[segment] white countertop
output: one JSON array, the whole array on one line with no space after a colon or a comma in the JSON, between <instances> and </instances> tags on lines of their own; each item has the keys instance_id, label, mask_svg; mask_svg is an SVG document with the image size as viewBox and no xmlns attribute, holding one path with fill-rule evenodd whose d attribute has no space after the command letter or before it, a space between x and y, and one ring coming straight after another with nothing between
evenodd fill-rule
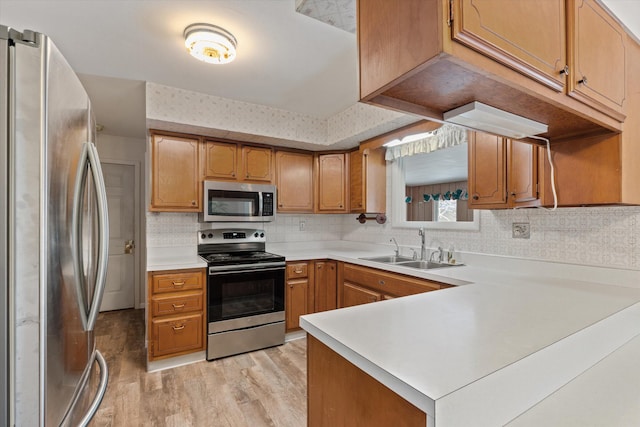
<instances>
[{"instance_id":1,"label":"white countertop","mask_svg":"<svg viewBox=\"0 0 640 427\"><path fill-rule=\"evenodd\" d=\"M640 276L638 271L624 271L510 259L490 260L470 255L463 256L470 265L413 273L418 276L453 284L474 283L445 290L305 316L301 317L301 326L318 339L428 414L431 422L438 426L503 425L525 412L629 341L640 334L640 288L615 285L637 286ZM374 256L377 248L366 251L351 250L345 241L340 247L311 249L293 248L296 259L330 258L410 274L409 269L356 259L361 256ZM274 248L287 257L287 248ZM593 283L593 277L605 283Z\"/></svg>"},{"instance_id":2,"label":"white countertop","mask_svg":"<svg viewBox=\"0 0 640 427\"><path fill-rule=\"evenodd\" d=\"M157 248L147 248L147 271L154 271L173 270L197 268L203 268L207 267L206 261L197 255L197 247L187 247Z\"/></svg>"}]
</instances>

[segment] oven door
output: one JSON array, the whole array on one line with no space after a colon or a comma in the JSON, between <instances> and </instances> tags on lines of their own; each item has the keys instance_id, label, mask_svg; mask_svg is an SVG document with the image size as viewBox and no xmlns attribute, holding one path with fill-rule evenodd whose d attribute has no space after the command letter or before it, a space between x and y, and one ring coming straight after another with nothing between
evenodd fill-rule
<instances>
[{"instance_id":1,"label":"oven door","mask_svg":"<svg viewBox=\"0 0 640 427\"><path fill-rule=\"evenodd\" d=\"M219 271L210 271L208 278L208 333L215 333L276 322L284 320L285 266L245 270Z\"/></svg>"}]
</instances>

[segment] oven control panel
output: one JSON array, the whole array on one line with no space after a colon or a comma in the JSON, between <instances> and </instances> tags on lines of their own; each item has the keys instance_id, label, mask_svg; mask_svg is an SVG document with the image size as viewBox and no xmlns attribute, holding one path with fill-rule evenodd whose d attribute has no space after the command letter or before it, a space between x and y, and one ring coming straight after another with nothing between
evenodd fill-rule
<instances>
[{"instance_id":1,"label":"oven control panel","mask_svg":"<svg viewBox=\"0 0 640 427\"><path fill-rule=\"evenodd\" d=\"M198 231L198 244L236 243L266 242L265 230L256 229L210 229L206 230L202 230Z\"/></svg>"}]
</instances>

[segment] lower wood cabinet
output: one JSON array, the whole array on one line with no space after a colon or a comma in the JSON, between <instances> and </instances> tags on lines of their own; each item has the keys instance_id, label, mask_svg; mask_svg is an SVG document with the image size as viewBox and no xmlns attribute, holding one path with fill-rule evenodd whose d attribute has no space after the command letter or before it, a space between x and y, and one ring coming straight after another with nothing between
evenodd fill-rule
<instances>
[{"instance_id":1,"label":"lower wood cabinet","mask_svg":"<svg viewBox=\"0 0 640 427\"><path fill-rule=\"evenodd\" d=\"M368 303L447 288L451 286L443 283L385 271L347 263L339 263L337 275L338 279L338 308Z\"/></svg>"},{"instance_id":2,"label":"lower wood cabinet","mask_svg":"<svg viewBox=\"0 0 640 427\"><path fill-rule=\"evenodd\" d=\"M150 272L148 276L149 298L149 308L148 331L149 347L148 356L149 360L161 359L205 350L206 323L205 306L206 295L205 291L206 277L205 269L188 269Z\"/></svg>"},{"instance_id":3,"label":"lower wood cabinet","mask_svg":"<svg viewBox=\"0 0 640 427\"><path fill-rule=\"evenodd\" d=\"M287 263L286 271L285 308L285 323L287 332L294 330L299 329L299 316L313 312L313 304L312 302L313 290L310 284L310 271L308 261Z\"/></svg>"},{"instance_id":4,"label":"lower wood cabinet","mask_svg":"<svg viewBox=\"0 0 640 427\"><path fill-rule=\"evenodd\" d=\"M286 330L291 331L299 329L299 317L303 315L337 308L337 282L336 278L337 262L328 260L316 260L312 261L287 262L286 279L285 306L286 318Z\"/></svg>"}]
</instances>

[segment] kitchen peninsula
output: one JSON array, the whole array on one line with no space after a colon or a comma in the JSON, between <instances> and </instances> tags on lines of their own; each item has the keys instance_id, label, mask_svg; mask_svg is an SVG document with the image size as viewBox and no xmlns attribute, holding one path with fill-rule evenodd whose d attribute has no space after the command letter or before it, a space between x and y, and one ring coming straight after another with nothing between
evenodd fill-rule
<instances>
[{"instance_id":1,"label":"kitchen peninsula","mask_svg":"<svg viewBox=\"0 0 640 427\"><path fill-rule=\"evenodd\" d=\"M588 388L572 387L574 379L588 383L588 378L614 374L616 363L604 363L611 356L633 364L639 355L637 341L640 334L640 291L637 287L637 272L509 259L476 259L469 254L470 265L431 271L444 282L470 283L445 290L303 316L299 324L309 333L308 364L309 425L340 425L341 420L352 420L363 425L385 425L384 414L406 423L401 425L456 426L529 425L527 419L540 420L552 415L544 407L566 407L562 402L591 394L601 389L596 380ZM639 420L640 414L637 399L640 388L632 378L623 374L598 407L608 417L622 414L615 410L622 401L631 402L623 418L608 418L612 425L623 425L620 420ZM329 251L324 256L371 267L376 264ZM579 403L571 418L579 419L581 411ZM366 387L367 393L358 393L359 387ZM383 391L371 390L382 385Z\"/></svg>"}]
</instances>

